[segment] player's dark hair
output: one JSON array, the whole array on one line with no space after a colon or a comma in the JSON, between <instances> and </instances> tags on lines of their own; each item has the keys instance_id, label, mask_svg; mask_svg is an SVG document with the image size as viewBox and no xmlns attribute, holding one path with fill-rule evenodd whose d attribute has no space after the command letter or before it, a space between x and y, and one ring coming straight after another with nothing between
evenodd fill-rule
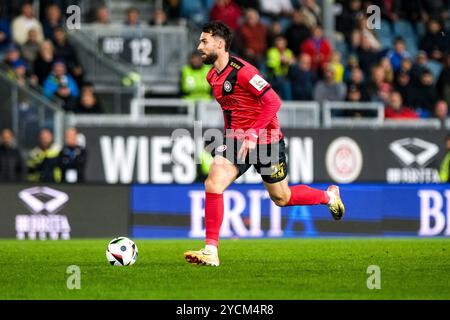
<instances>
[{"instance_id":1,"label":"player's dark hair","mask_svg":"<svg viewBox=\"0 0 450 320\"><path fill-rule=\"evenodd\" d=\"M225 51L229 51L231 46L232 38L232 33L228 26L224 23L221 21L213 21L207 23L203 25L202 32L206 33L210 33L213 37L218 37L222 38L225 42Z\"/></svg>"}]
</instances>

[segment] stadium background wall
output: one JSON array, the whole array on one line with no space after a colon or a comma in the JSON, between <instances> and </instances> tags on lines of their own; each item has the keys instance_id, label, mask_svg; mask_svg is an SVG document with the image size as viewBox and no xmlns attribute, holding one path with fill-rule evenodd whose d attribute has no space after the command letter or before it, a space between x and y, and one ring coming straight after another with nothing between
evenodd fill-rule
<instances>
[{"instance_id":1,"label":"stadium background wall","mask_svg":"<svg viewBox=\"0 0 450 320\"><path fill-rule=\"evenodd\" d=\"M439 182L438 168L445 151L445 131L420 129L299 129L283 130L286 138L290 181L294 183L327 183L331 181L339 183L365 182L412 183L430 183ZM199 180L198 170L193 157L196 145L201 145L201 139L194 139L193 128L187 129L192 136L188 139L182 140L178 146L171 138L172 130L165 128L80 127L79 130L86 138L89 157L86 170L86 175L89 182L105 182L113 184L149 183L168 184L173 183L188 184ZM239 182L260 183L260 177L250 170Z\"/></svg>"},{"instance_id":2,"label":"stadium background wall","mask_svg":"<svg viewBox=\"0 0 450 320\"><path fill-rule=\"evenodd\" d=\"M273 204L264 188L261 184L234 184L224 194L225 216L221 231L221 237L238 238L282 237L373 236L405 236L409 237L426 236L450 236L450 184L362 184L342 185L341 190L346 206L346 214L343 220L336 222L331 218L327 208L323 206L291 207L280 208ZM132 236L139 238L204 238L203 218L204 192L202 184L187 185L134 185L131 190L131 210L133 214ZM325 189L326 185L314 185L314 187Z\"/></svg>"},{"instance_id":3,"label":"stadium background wall","mask_svg":"<svg viewBox=\"0 0 450 320\"><path fill-rule=\"evenodd\" d=\"M9 185L0 185L0 238L39 239L100 238L112 238L118 236L130 236L134 238L195 238L200 239L204 237L204 192L202 183L188 185L173 184L157 185L153 184L121 186L97 185L45 185L39 186L27 184ZM338 222L332 220L325 206L279 208L272 203L261 184L234 184L224 194L225 216L220 235L225 238L265 238L322 237L337 236L341 237L372 236L440 237L450 236L450 184L356 184L340 185L346 205L346 218ZM312 184L318 188L326 188L324 184Z\"/></svg>"},{"instance_id":4,"label":"stadium background wall","mask_svg":"<svg viewBox=\"0 0 450 320\"><path fill-rule=\"evenodd\" d=\"M129 187L125 186L95 185L45 185L17 184L0 184L0 237L3 238L48 239L112 237L129 235L130 225L129 200Z\"/></svg>"}]
</instances>

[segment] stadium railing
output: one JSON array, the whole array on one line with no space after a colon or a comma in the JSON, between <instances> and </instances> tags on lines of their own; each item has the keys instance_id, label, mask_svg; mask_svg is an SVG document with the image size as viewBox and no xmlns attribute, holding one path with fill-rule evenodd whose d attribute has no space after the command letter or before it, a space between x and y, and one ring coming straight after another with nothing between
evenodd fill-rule
<instances>
[{"instance_id":1,"label":"stadium railing","mask_svg":"<svg viewBox=\"0 0 450 320\"><path fill-rule=\"evenodd\" d=\"M173 120L177 118L182 119L188 123L193 123L195 120L195 108L196 106L194 101L185 100L181 99L172 99L168 98L164 99L144 99L136 98L131 101L131 108L130 113L132 118L137 120L143 116L147 115L151 115L152 119L161 116L165 117L170 113Z\"/></svg>"},{"instance_id":2,"label":"stadium railing","mask_svg":"<svg viewBox=\"0 0 450 320\"><path fill-rule=\"evenodd\" d=\"M392 120L384 118L384 106L380 103L325 102L321 105L314 101L285 101L278 113L280 123L283 128L398 128L442 129L450 126L450 119L445 123L437 119ZM169 127L173 128L184 127L193 127L196 120L205 128L223 128L223 115L220 107L216 101L195 101L180 99L158 98L147 99L139 98L132 98L130 105L130 112L123 114L89 115L69 115L71 125L78 124L100 126L125 126L138 127L146 125L154 127ZM374 116L368 117L359 117L345 116L344 111L369 111ZM337 115L332 113L337 111ZM322 112L322 122L320 116Z\"/></svg>"},{"instance_id":3,"label":"stadium railing","mask_svg":"<svg viewBox=\"0 0 450 320\"><path fill-rule=\"evenodd\" d=\"M325 128L340 127L378 127L383 125L384 117L384 104L368 102L362 103L356 102L326 101L322 103L323 119L323 125ZM375 116L369 116L355 117L351 115L351 111L372 114Z\"/></svg>"},{"instance_id":4,"label":"stadium railing","mask_svg":"<svg viewBox=\"0 0 450 320\"><path fill-rule=\"evenodd\" d=\"M404 120L398 121L400 120L385 119L383 123L383 127L386 128L408 128L415 129L413 128L428 129L435 129L437 130L443 128L443 125L441 121L437 119L420 119L408 120Z\"/></svg>"},{"instance_id":5,"label":"stadium railing","mask_svg":"<svg viewBox=\"0 0 450 320\"><path fill-rule=\"evenodd\" d=\"M36 145L38 131L42 128L47 128L52 130L54 134L54 140L56 144L62 145L63 141L64 120L63 102L59 99L49 99L41 94L26 86L22 86L9 78L4 74L0 72L0 97L3 97L0 101L0 127L4 127L11 128L15 134L17 143L23 148L30 149Z\"/></svg>"},{"instance_id":6,"label":"stadium railing","mask_svg":"<svg viewBox=\"0 0 450 320\"><path fill-rule=\"evenodd\" d=\"M296 128L300 127L305 128L320 128L320 104L313 101L284 101L278 113L279 120L282 127L289 128ZM199 102L196 107L196 120L201 122L205 127L210 127L221 128L223 125L223 115L219 105L216 101L206 102Z\"/></svg>"}]
</instances>

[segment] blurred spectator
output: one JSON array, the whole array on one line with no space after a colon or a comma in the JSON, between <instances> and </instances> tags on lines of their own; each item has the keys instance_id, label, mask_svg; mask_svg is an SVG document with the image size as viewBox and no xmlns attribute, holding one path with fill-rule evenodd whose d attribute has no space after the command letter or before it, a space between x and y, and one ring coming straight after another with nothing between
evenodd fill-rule
<instances>
[{"instance_id":1,"label":"blurred spectator","mask_svg":"<svg viewBox=\"0 0 450 320\"><path fill-rule=\"evenodd\" d=\"M27 163L28 173L28 180L32 182L61 182L61 172L58 166L58 163L60 150L53 142L53 133L48 129L42 129L39 133L37 146L29 152Z\"/></svg>"},{"instance_id":2,"label":"blurred spectator","mask_svg":"<svg viewBox=\"0 0 450 320\"><path fill-rule=\"evenodd\" d=\"M38 82L37 78L28 76L27 71L26 62L21 59L19 59L14 62L10 71L8 71L7 76L21 86L37 86Z\"/></svg>"},{"instance_id":3,"label":"blurred spectator","mask_svg":"<svg viewBox=\"0 0 450 320\"><path fill-rule=\"evenodd\" d=\"M413 64L411 60L409 59L403 59L400 66L400 69L395 72L403 72L412 73Z\"/></svg>"},{"instance_id":4,"label":"blurred spectator","mask_svg":"<svg viewBox=\"0 0 450 320\"><path fill-rule=\"evenodd\" d=\"M65 132L65 143L60 153L59 154L58 165L61 170L61 181L68 183L79 183L85 181L85 167L87 154L85 148L81 146L78 142L78 131L74 128L68 128Z\"/></svg>"},{"instance_id":5,"label":"blurred spectator","mask_svg":"<svg viewBox=\"0 0 450 320\"><path fill-rule=\"evenodd\" d=\"M379 65L383 68L385 75L385 81L390 82L388 83L393 83L394 79L394 73L393 68L388 57L382 57L380 60Z\"/></svg>"},{"instance_id":6,"label":"blurred spectator","mask_svg":"<svg viewBox=\"0 0 450 320\"><path fill-rule=\"evenodd\" d=\"M288 73L290 65L295 62L293 54L291 50L287 48L287 43L286 38L282 36L278 36L275 40L275 46L269 49L267 53L267 65L269 72L272 85L275 91L279 93L282 99L287 100L291 100L292 96L290 84L287 78Z\"/></svg>"},{"instance_id":7,"label":"blurred spectator","mask_svg":"<svg viewBox=\"0 0 450 320\"><path fill-rule=\"evenodd\" d=\"M346 82L347 88L354 87L356 87L360 93L360 101L368 101L370 97L367 97L365 92L364 89L364 75L362 71L359 67L354 67L351 71L348 79Z\"/></svg>"},{"instance_id":8,"label":"blurred spectator","mask_svg":"<svg viewBox=\"0 0 450 320\"><path fill-rule=\"evenodd\" d=\"M11 43L6 50L6 52L3 60L1 64L1 69L5 71L6 72L10 70L11 70L13 63L20 59L20 51L17 45Z\"/></svg>"},{"instance_id":9,"label":"blurred spectator","mask_svg":"<svg viewBox=\"0 0 450 320\"><path fill-rule=\"evenodd\" d=\"M43 29L41 23L34 17L33 8L31 3L24 3L21 8L21 15L14 19L12 23L12 31L13 39L17 44L21 45L25 43L28 37L28 33L30 29L35 29L37 33L37 38L39 42L42 42L44 39Z\"/></svg>"},{"instance_id":10,"label":"blurred spectator","mask_svg":"<svg viewBox=\"0 0 450 320\"><path fill-rule=\"evenodd\" d=\"M335 81L338 83L343 82L344 74L344 67L342 63L341 62L341 54L337 51L333 51L332 56L331 54L330 62L326 65L334 69Z\"/></svg>"},{"instance_id":11,"label":"blurred spectator","mask_svg":"<svg viewBox=\"0 0 450 320\"><path fill-rule=\"evenodd\" d=\"M419 47L426 52L429 58L434 60L441 61L443 57L445 52L449 49L449 40L442 31L442 28L440 24L437 20L432 19L427 22L427 31L423 38L420 41Z\"/></svg>"},{"instance_id":12,"label":"blurred spectator","mask_svg":"<svg viewBox=\"0 0 450 320\"><path fill-rule=\"evenodd\" d=\"M10 23L7 19L2 16L2 7L0 4L0 55L6 49L9 44L11 40L11 36Z\"/></svg>"},{"instance_id":13,"label":"blurred spectator","mask_svg":"<svg viewBox=\"0 0 450 320\"><path fill-rule=\"evenodd\" d=\"M400 69L401 63L403 59L411 59L411 54L406 50L406 46L404 41L401 37L397 37L394 42L394 48L388 51L387 56L389 58L394 71L398 71Z\"/></svg>"},{"instance_id":14,"label":"blurred spectator","mask_svg":"<svg viewBox=\"0 0 450 320\"><path fill-rule=\"evenodd\" d=\"M448 134L446 138L446 151L443 159L441 163L439 175L440 175L440 181L443 183L449 183L450 181L450 134Z\"/></svg>"},{"instance_id":15,"label":"blurred spectator","mask_svg":"<svg viewBox=\"0 0 450 320\"><path fill-rule=\"evenodd\" d=\"M350 41L348 46L350 54L356 54L359 47L360 49L362 42L362 32L358 29L355 28L351 33L350 36ZM370 43L371 42L367 42L368 46L368 48L371 48Z\"/></svg>"},{"instance_id":16,"label":"blurred spectator","mask_svg":"<svg viewBox=\"0 0 450 320\"><path fill-rule=\"evenodd\" d=\"M400 93L405 104L410 106L413 105L414 101L414 97L416 89L414 85L411 82L411 78L409 73L405 71L400 71L396 74L395 83L394 81L395 87L395 89Z\"/></svg>"},{"instance_id":17,"label":"blurred spectator","mask_svg":"<svg viewBox=\"0 0 450 320\"><path fill-rule=\"evenodd\" d=\"M362 97L362 93L359 86L353 84L349 86L348 87L347 94L345 100L349 102L359 102L363 101ZM355 116L355 114L352 115Z\"/></svg>"},{"instance_id":18,"label":"blurred spectator","mask_svg":"<svg viewBox=\"0 0 450 320\"><path fill-rule=\"evenodd\" d=\"M313 99L312 92L313 94L314 85L316 80L311 68L311 57L306 54L300 54L298 63L292 64L289 70L288 77L290 81L293 98L295 100L305 101Z\"/></svg>"},{"instance_id":19,"label":"blurred spectator","mask_svg":"<svg viewBox=\"0 0 450 320\"><path fill-rule=\"evenodd\" d=\"M63 28L58 27L54 31L54 49L55 59L60 59L65 61L68 70L73 77L76 81L79 86L82 83L83 77L83 69L79 63L77 55L74 47L68 42L66 33Z\"/></svg>"},{"instance_id":20,"label":"blurred spectator","mask_svg":"<svg viewBox=\"0 0 450 320\"><path fill-rule=\"evenodd\" d=\"M364 75L361 69L357 65L350 70L350 74L346 82L347 85L353 85L362 86L364 83Z\"/></svg>"},{"instance_id":21,"label":"blurred spectator","mask_svg":"<svg viewBox=\"0 0 450 320\"><path fill-rule=\"evenodd\" d=\"M445 100L448 103L450 103L450 53L448 53L445 58L445 63L440 75L436 84L437 91L441 99Z\"/></svg>"},{"instance_id":22,"label":"blurred spectator","mask_svg":"<svg viewBox=\"0 0 450 320\"><path fill-rule=\"evenodd\" d=\"M438 100L435 105L434 108L433 115L442 122L444 122L448 119L449 115L448 104L443 100Z\"/></svg>"},{"instance_id":23,"label":"blurred spectator","mask_svg":"<svg viewBox=\"0 0 450 320\"><path fill-rule=\"evenodd\" d=\"M421 73L420 82L416 88L416 92L414 96L414 100L413 105L420 113L422 117L427 117L432 114L434 105L438 99L437 93L435 88L433 85L433 78L432 73L428 70L426 70Z\"/></svg>"},{"instance_id":24,"label":"blurred spectator","mask_svg":"<svg viewBox=\"0 0 450 320\"><path fill-rule=\"evenodd\" d=\"M54 35L54 30L57 28L61 28L64 26L64 22L62 17L61 10L56 4L50 4L46 9L46 16L44 21L43 22L43 29L44 35L46 39L53 39Z\"/></svg>"},{"instance_id":25,"label":"blurred spectator","mask_svg":"<svg viewBox=\"0 0 450 320\"><path fill-rule=\"evenodd\" d=\"M370 43L370 47L376 50L380 50L381 49L381 45L376 36L375 32L367 27L368 22L368 18L364 15L362 15L358 18L357 23L357 28L361 33L361 37L365 37L368 42Z\"/></svg>"},{"instance_id":26,"label":"blurred spectator","mask_svg":"<svg viewBox=\"0 0 450 320\"><path fill-rule=\"evenodd\" d=\"M317 4L315 0L300 0L301 8L301 10L305 18L305 24L310 28L312 28L322 23L321 18L322 14L320 6Z\"/></svg>"},{"instance_id":27,"label":"blurred spectator","mask_svg":"<svg viewBox=\"0 0 450 320\"><path fill-rule=\"evenodd\" d=\"M154 26L164 26L168 24L168 19L167 15L165 11L161 9L157 9L153 11L151 22L150 20L149 25Z\"/></svg>"},{"instance_id":28,"label":"blurred spectator","mask_svg":"<svg viewBox=\"0 0 450 320\"><path fill-rule=\"evenodd\" d=\"M273 47L275 43L275 39L280 36L284 36L280 22L276 20L275 20L271 22L268 32L267 37L267 43L268 47Z\"/></svg>"},{"instance_id":29,"label":"blurred spectator","mask_svg":"<svg viewBox=\"0 0 450 320\"><path fill-rule=\"evenodd\" d=\"M420 82L420 77L422 73L426 70L428 70L427 60L427 53L422 50L418 52L412 65L411 72L412 82L417 86Z\"/></svg>"},{"instance_id":30,"label":"blurred spectator","mask_svg":"<svg viewBox=\"0 0 450 320\"><path fill-rule=\"evenodd\" d=\"M389 104L385 109L385 118L390 119L416 119L420 116L412 109L403 105L402 97L399 92L395 91L390 93Z\"/></svg>"},{"instance_id":31,"label":"blurred spectator","mask_svg":"<svg viewBox=\"0 0 450 320\"><path fill-rule=\"evenodd\" d=\"M263 15L271 18L274 20L278 20L282 16L289 16L292 14L293 10L294 9L290 0L260 0L260 9Z\"/></svg>"},{"instance_id":32,"label":"blurred spectator","mask_svg":"<svg viewBox=\"0 0 450 320\"><path fill-rule=\"evenodd\" d=\"M9 129L3 129L1 133L0 146L0 182L18 182L22 180L24 171L24 167L21 152L15 145L13 132Z\"/></svg>"},{"instance_id":33,"label":"blurred spectator","mask_svg":"<svg viewBox=\"0 0 450 320\"><path fill-rule=\"evenodd\" d=\"M140 20L140 14L138 9L134 7L129 7L125 12L125 19L124 24L127 26L133 27L137 27L141 26L142 22Z\"/></svg>"},{"instance_id":34,"label":"blurred spectator","mask_svg":"<svg viewBox=\"0 0 450 320\"><path fill-rule=\"evenodd\" d=\"M214 21L215 20L223 21L232 31L238 30L241 14L241 10L239 6L232 0L215 0L215 3L211 9L210 14L210 20Z\"/></svg>"},{"instance_id":35,"label":"blurred spectator","mask_svg":"<svg viewBox=\"0 0 450 320\"><path fill-rule=\"evenodd\" d=\"M368 37L364 35L365 36L361 36L361 44L356 50L356 54L358 58L359 64L366 75L372 68L372 67L379 62L380 58L380 50L373 47Z\"/></svg>"},{"instance_id":36,"label":"blurred spectator","mask_svg":"<svg viewBox=\"0 0 450 320\"><path fill-rule=\"evenodd\" d=\"M76 105L77 99L79 96L79 90L77 85L75 81L70 74L67 73L66 67L65 63L61 60L56 60L52 67L52 73L48 76L43 85L44 96L51 97L56 96L64 101L64 109L67 111L73 111Z\"/></svg>"},{"instance_id":37,"label":"blurred spectator","mask_svg":"<svg viewBox=\"0 0 450 320\"><path fill-rule=\"evenodd\" d=\"M401 1L400 1L398 13L399 13L400 17L405 19L409 21L415 26L423 17L424 13L424 9L422 4L423 0L403 0Z\"/></svg>"},{"instance_id":38,"label":"blurred spectator","mask_svg":"<svg viewBox=\"0 0 450 320\"><path fill-rule=\"evenodd\" d=\"M96 9L96 10L94 23L104 25L108 25L111 23L109 10L108 9L106 6L101 6Z\"/></svg>"},{"instance_id":39,"label":"blurred spectator","mask_svg":"<svg viewBox=\"0 0 450 320\"><path fill-rule=\"evenodd\" d=\"M75 113L86 114L101 114L104 112L99 99L95 93L93 85L89 83L85 83L81 88L81 92L79 101L74 111Z\"/></svg>"},{"instance_id":40,"label":"blurred spectator","mask_svg":"<svg viewBox=\"0 0 450 320\"><path fill-rule=\"evenodd\" d=\"M301 52L308 54L312 59L312 70L315 72L319 72L319 74L324 70L325 64L329 61L332 52L332 48L328 40L323 37L323 31L321 26L318 25L313 28L312 33L312 37L304 41L301 46Z\"/></svg>"},{"instance_id":41,"label":"blurred spectator","mask_svg":"<svg viewBox=\"0 0 450 320\"><path fill-rule=\"evenodd\" d=\"M377 101L379 102L388 103L389 95L392 87L385 79L385 74L384 70L381 66L377 65L372 68L370 80L365 84L364 91L364 95L368 97L369 101Z\"/></svg>"},{"instance_id":42,"label":"blurred spectator","mask_svg":"<svg viewBox=\"0 0 450 320\"><path fill-rule=\"evenodd\" d=\"M357 68L361 70L362 73L362 69L359 66L359 62L358 57L354 54L350 54L347 59L346 65L345 66L344 77L344 81L347 82L349 81L351 74L353 69ZM363 73L363 77L364 79L364 75Z\"/></svg>"},{"instance_id":43,"label":"blurred spectator","mask_svg":"<svg viewBox=\"0 0 450 320\"><path fill-rule=\"evenodd\" d=\"M314 90L313 96L314 100L320 103L327 101L344 101L346 94L346 85L343 83L337 83L335 80L334 68L328 66L324 72L324 79L318 82Z\"/></svg>"},{"instance_id":44,"label":"blurred spectator","mask_svg":"<svg viewBox=\"0 0 450 320\"><path fill-rule=\"evenodd\" d=\"M449 5L447 1L443 0L433 0L431 1L422 1L423 7L426 13L424 21L425 20L426 21L430 19L448 19L448 7Z\"/></svg>"},{"instance_id":45,"label":"blurred spectator","mask_svg":"<svg viewBox=\"0 0 450 320\"><path fill-rule=\"evenodd\" d=\"M304 17L302 11L296 10L293 14L291 23L287 29L285 34L288 42L288 46L293 52L297 57L300 52L300 47L303 42L311 36L311 31L306 25L304 21Z\"/></svg>"},{"instance_id":46,"label":"blurred spectator","mask_svg":"<svg viewBox=\"0 0 450 320\"><path fill-rule=\"evenodd\" d=\"M52 42L48 40L46 40L40 45L40 49L36 60L33 65L33 70L34 74L38 77L39 83L42 86L44 82L47 78L51 71L54 60L54 48Z\"/></svg>"},{"instance_id":47,"label":"blurred spectator","mask_svg":"<svg viewBox=\"0 0 450 320\"><path fill-rule=\"evenodd\" d=\"M181 4L182 0L165 0L163 3L163 8L168 18L169 23L175 23L180 22L181 6Z\"/></svg>"},{"instance_id":48,"label":"blurred spectator","mask_svg":"<svg viewBox=\"0 0 450 320\"><path fill-rule=\"evenodd\" d=\"M254 9L248 9L246 12L244 24L238 29L236 37L238 49L241 56L247 61L260 68L265 60L265 55L267 48L267 34L268 30L266 26L260 22L259 12Z\"/></svg>"},{"instance_id":49,"label":"blurred spectator","mask_svg":"<svg viewBox=\"0 0 450 320\"><path fill-rule=\"evenodd\" d=\"M36 60L39 53L40 46L40 42L38 40L37 34L36 30L32 29L30 29L28 33L28 38L26 42L21 46L21 55L28 65L29 66L33 67L35 60Z\"/></svg>"},{"instance_id":50,"label":"blurred spectator","mask_svg":"<svg viewBox=\"0 0 450 320\"><path fill-rule=\"evenodd\" d=\"M192 53L190 58L189 63L182 68L181 77L181 90L183 98L193 100L211 100L211 88L209 84L206 79L208 73L211 68L206 65L204 65L200 53L195 52Z\"/></svg>"},{"instance_id":51,"label":"blurred spectator","mask_svg":"<svg viewBox=\"0 0 450 320\"><path fill-rule=\"evenodd\" d=\"M351 0L349 1L345 1L342 3L343 7L343 10L341 14L336 16L336 30L342 33L345 37L346 42L349 43L351 42L351 35L353 30L357 25L358 20L361 15L363 10L362 5L362 0Z\"/></svg>"}]
</instances>

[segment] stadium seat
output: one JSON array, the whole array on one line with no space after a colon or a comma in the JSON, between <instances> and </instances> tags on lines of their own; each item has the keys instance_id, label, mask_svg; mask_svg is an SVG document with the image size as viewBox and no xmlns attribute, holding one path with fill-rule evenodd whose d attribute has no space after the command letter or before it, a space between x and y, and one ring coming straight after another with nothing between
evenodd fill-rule
<instances>
[{"instance_id":1,"label":"stadium seat","mask_svg":"<svg viewBox=\"0 0 450 320\"><path fill-rule=\"evenodd\" d=\"M395 22L394 23L394 34L397 36L406 37L412 35L414 36L414 30L410 22L408 21L403 20L399 20Z\"/></svg>"},{"instance_id":2,"label":"stadium seat","mask_svg":"<svg viewBox=\"0 0 450 320\"><path fill-rule=\"evenodd\" d=\"M428 61L427 66L433 75L433 81L435 84L440 75L442 69L442 65L440 63L433 60L429 60L431 61Z\"/></svg>"}]
</instances>

